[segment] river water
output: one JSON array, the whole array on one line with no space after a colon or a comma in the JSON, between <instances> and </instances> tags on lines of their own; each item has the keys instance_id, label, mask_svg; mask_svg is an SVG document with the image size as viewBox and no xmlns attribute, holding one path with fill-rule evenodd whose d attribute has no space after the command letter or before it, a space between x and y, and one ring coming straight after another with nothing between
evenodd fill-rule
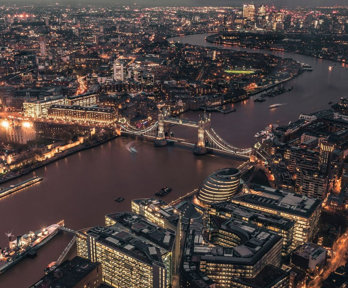
<instances>
[{"instance_id":1,"label":"river water","mask_svg":"<svg viewBox=\"0 0 348 288\"><path fill-rule=\"evenodd\" d=\"M151 143L121 137L98 147L84 151L58 161L36 171L35 174L45 178L41 183L0 201L0 247L7 245L4 232L11 232L18 235L64 219L67 227L77 229L103 224L104 215L111 212L129 210L131 199L151 196L163 186L173 187L173 191L163 199L169 201L194 189L214 170L225 167L238 166L238 162L229 158L210 155L197 157L188 149L171 146L156 149ZM253 135L270 123L284 124L297 118L300 113L307 113L322 109L329 108L328 101L336 101L348 93L348 70L337 66L330 72L328 67L335 64L331 62L293 54L277 54L310 64L313 68L313 72L306 72L287 84L294 87L291 92L268 99L263 103L255 103L251 100L235 104L237 112L226 114L212 114L212 125L217 133L233 145L250 148L254 141ZM0 277L0 287L28 287L40 278L46 265L57 258L71 238L71 235L61 234L39 251L36 259L26 259ZM184 43L208 46L216 46L205 42L205 35L190 35L176 40ZM175 131L181 136L196 138L195 131L186 129L182 131ZM138 153L130 153L127 148L131 140ZM285 104L274 110L270 110L268 106L275 103ZM113 200L121 195L126 200L119 204ZM197 118L199 113L189 113L183 117ZM31 176L27 175L11 182L16 183Z\"/></svg>"}]
</instances>

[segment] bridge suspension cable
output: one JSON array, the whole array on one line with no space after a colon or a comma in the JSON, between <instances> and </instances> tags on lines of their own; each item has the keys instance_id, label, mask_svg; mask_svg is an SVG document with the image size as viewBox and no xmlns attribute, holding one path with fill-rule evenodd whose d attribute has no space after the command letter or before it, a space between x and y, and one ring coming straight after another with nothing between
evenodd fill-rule
<instances>
[{"instance_id":1,"label":"bridge suspension cable","mask_svg":"<svg viewBox=\"0 0 348 288\"><path fill-rule=\"evenodd\" d=\"M233 146L228 143L217 134L213 128L208 129L210 130L205 130L205 132L208 138L208 140L212 141L217 147L224 151L237 154L238 155L249 156L252 151L252 149L250 148L242 149L244 148L238 148Z\"/></svg>"},{"instance_id":2,"label":"bridge suspension cable","mask_svg":"<svg viewBox=\"0 0 348 288\"><path fill-rule=\"evenodd\" d=\"M128 123L126 124L128 125L121 125L122 130L125 132L130 133L136 135L143 135L152 132L157 129L158 125L158 121L152 125L144 129L137 129L137 128L133 126Z\"/></svg>"}]
</instances>

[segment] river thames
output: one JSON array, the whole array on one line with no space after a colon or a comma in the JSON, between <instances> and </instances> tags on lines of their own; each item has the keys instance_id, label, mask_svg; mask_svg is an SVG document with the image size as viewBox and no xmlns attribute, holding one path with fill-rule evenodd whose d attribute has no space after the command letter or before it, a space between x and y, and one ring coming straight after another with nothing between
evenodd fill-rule
<instances>
[{"instance_id":1,"label":"river thames","mask_svg":"<svg viewBox=\"0 0 348 288\"><path fill-rule=\"evenodd\" d=\"M104 215L112 212L130 210L130 200L137 198L152 197L162 186L172 187L173 191L163 199L169 201L198 187L205 177L217 169L225 167L236 166L240 163L230 158L211 155L197 157L188 149L172 146L156 148L150 143L121 137L98 147L81 152L53 163L36 171L35 174L44 178L43 182L0 201L0 247L7 245L5 231L18 235L35 230L63 219L69 228L78 229L103 224ZM293 86L293 90L282 95L267 99L265 103L256 103L251 100L233 105L238 111L230 114L212 113L212 125L217 133L230 143L240 147L250 147L254 142L254 134L270 123L284 124L297 119L300 113L307 113L329 108L328 102L335 102L348 94L348 70L333 62L308 57L295 54L280 53L271 53L284 57L289 57L312 66L314 72L306 72L288 83L288 87ZM49 262L56 260L70 239L70 235L63 234L58 236L38 252L36 259L26 259L0 277L0 287L27 287L39 279L43 274L43 270ZM192 35L173 39L182 43L217 47L205 42L206 35ZM193 130L186 130L178 134L194 139L197 132ZM126 147L131 140L138 153L130 153ZM198 113L189 112L182 117L198 118ZM276 109L269 110L269 105L277 103L284 104ZM113 200L121 195L126 200L120 204ZM16 183L30 177L28 175L6 184ZM330 72L328 67L334 65L334 69ZM232 47L222 47L226 49L236 49Z\"/></svg>"}]
</instances>

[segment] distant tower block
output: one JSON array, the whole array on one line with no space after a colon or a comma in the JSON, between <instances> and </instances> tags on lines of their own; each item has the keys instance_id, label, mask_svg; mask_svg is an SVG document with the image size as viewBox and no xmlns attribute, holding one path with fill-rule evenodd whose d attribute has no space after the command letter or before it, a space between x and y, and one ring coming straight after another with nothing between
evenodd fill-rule
<instances>
[{"instance_id":1,"label":"distant tower block","mask_svg":"<svg viewBox=\"0 0 348 288\"><path fill-rule=\"evenodd\" d=\"M42 37L41 36L39 41L40 49L40 54L42 57L46 57L47 55L46 42L44 38Z\"/></svg>"},{"instance_id":2,"label":"distant tower block","mask_svg":"<svg viewBox=\"0 0 348 288\"><path fill-rule=\"evenodd\" d=\"M119 60L115 60L115 61L113 65L113 79L116 81L122 81L122 83L125 79L124 75L125 73L125 68L123 63Z\"/></svg>"}]
</instances>

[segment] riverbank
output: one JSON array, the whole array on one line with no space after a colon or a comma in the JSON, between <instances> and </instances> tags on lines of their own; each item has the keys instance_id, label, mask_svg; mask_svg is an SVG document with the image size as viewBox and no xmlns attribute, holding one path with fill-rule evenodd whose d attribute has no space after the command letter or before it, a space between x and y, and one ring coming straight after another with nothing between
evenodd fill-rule
<instances>
[{"instance_id":1,"label":"riverbank","mask_svg":"<svg viewBox=\"0 0 348 288\"><path fill-rule=\"evenodd\" d=\"M57 161L63 159L76 153L96 147L106 143L114 139L119 136L114 135L114 136L98 141L89 144L85 143L84 143L76 147L70 149L63 152L58 155L44 161L38 162L31 167L22 169L16 173L14 176L13 174L0 178L0 184L3 184L10 181L29 174L38 169L44 167Z\"/></svg>"},{"instance_id":2,"label":"riverbank","mask_svg":"<svg viewBox=\"0 0 348 288\"><path fill-rule=\"evenodd\" d=\"M211 96L205 96L208 98L198 106L197 105L188 109L193 111L198 110L217 111L217 109L223 110L223 106L230 104L233 104L243 102L252 96L265 93L266 92L274 90L274 92L271 97L283 94L290 90L281 88L283 85L301 75L304 71L300 62L290 59L292 58L286 59L277 55L267 56L273 58L275 62L283 62L283 64L281 72L277 74L276 71L267 78L266 74L259 87L252 82L246 84L238 90L243 91L231 95L227 92ZM245 52L246 55L251 55L251 57L257 57L253 55L258 55L258 57L264 57L256 51L243 51L245 50L238 51L234 51L234 49L229 49L236 53ZM179 40L183 37L168 38L167 41L173 43L178 43L195 46L195 44L189 43L183 43ZM209 49L218 50L229 50L225 47L220 47L209 45L196 45L205 47ZM204 36L204 41L210 37L214 37L219 34L200 34ZM238 69L237 73L243 74L246 70ZM195 37L195 35L187 35L182 38L186 38ZM231 109L231 113L237 110ZM223 112L222 110L217 112Z\"/></svg>"},{"instance_id":3,"label":"riverbank","mask_svg":"<svg viewBox=\"0 0 348 288\"><path fill-rule=\"evenodd\" d=\"M285 48L281 49L271 49L267 47L255 47L252 45L239 45L238 42L232 43L231 43L227 41L217 40L217 36L221 34L217 33L214 33L214 34L207 36L205 40L209 43L213 44L218 45L230 46L231 48L236 47L242 48L253 49L262 50L272 52L276 51L280 52L293 53L309 57L312 57L316 59L321 59L331 61L337 63L341 63L346 64L346 62L339 60L335 58L323 55L320 57L315 54L303 53L299 53L298 50L293 51Z\"/></svg>"}]
</instances>

